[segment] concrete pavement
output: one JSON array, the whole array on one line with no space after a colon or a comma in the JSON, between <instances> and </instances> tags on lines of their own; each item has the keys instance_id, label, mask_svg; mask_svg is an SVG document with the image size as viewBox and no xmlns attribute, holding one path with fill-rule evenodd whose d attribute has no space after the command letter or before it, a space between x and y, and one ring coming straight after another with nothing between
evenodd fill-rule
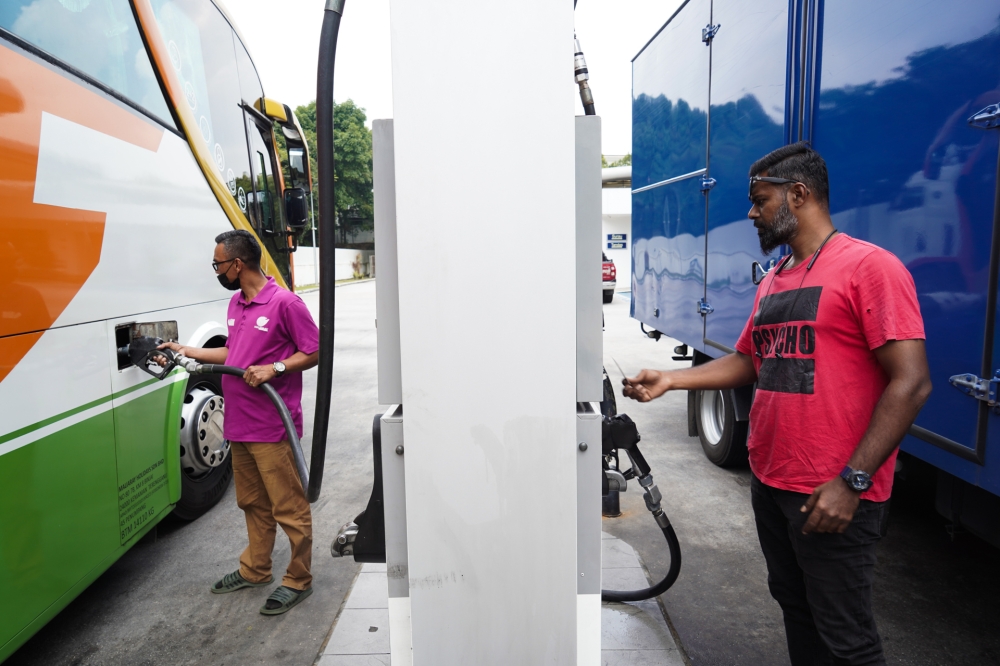
<instances>
[{"instance_id":1,"label":"concrete pavement","mask_svg":"<svg viewBox=\"0 0 1000 666\"><path fill-rule=\"evenodd\" d=\"M332 623L360 567L350 559L332 559L328 548L340 525L356 516L366 506L372 485L371 422L378 409L376 394L374 281L337 288L337 304L334 385L329 442L322 495L312 507L315 530L313 553L314 594L291 612L277 617L261 616L258 611L272 588L247 589L225 595L211 595L207 589L216 579L238 567L238 558L247 541L243 515L236 505L232 485L217 506L193 523L161 523L155 544L151 538L134 547L6 662L12 666L29 665L120 666L199 664L238 666L253 664L312 664L320 653ZM305 432L301 442L309 457L316 370L305 373L304 392ZM276 579L283 571L289 556L288 539L278 530L274 558ZM318 293L302 295L316 317Z\"/></svg>"},{"instance_id":2,"label":"concrete pavement","mask_svg":"<svg viewBox=\"0 0 1000 666\"><path fill-rule=\"evenodd\" d=\"M258 664L263 663L313 664L321 655L328 633L361 567L350 559L333 560L328 546L340 525L353 518L366 506L371 486L371 420L376 412L374 282L338 288L336 356L330 442L322 497L313 507L316 530L314 549L315 594L285 616L267 618L257 613L269 589L245 590L228 595L210 595L207 587L235 566L246 539L242 514L236 506L232 488L216 508L192 524L162 524L156 543L149 539L137 545L6 663L14 665ZM687 437L685 395L670 395L646 405L625 404L619 393L619 408L637 421L646 455L681 543L684 563L677 584L660 598L693 665L787 664L781 613L767 592L765 567L758 547L749 502L749 469L718 469L705 458L697 439ZM1000 551L968 535L949 536L928 495L914 479L897 484L887 538L880 544L874 606L890 664L1000 664L1000 635L995 628L1000 612ZM673 341L642 338L638 323L628 317L629 301L620 295L606 306L605 363L617 383L612 355L629 374L643 367L671 368ZM653 578L662 576L667 567L666 547L632 483L622 498L623 517L604 520L604 530L635 547ZM314 372L305 375L306 448L310 445ZM274 569L280 573L288 558L287 539L278 534ZM303 296L313 308L316 293Z\"/></svg>"}]
</instances>

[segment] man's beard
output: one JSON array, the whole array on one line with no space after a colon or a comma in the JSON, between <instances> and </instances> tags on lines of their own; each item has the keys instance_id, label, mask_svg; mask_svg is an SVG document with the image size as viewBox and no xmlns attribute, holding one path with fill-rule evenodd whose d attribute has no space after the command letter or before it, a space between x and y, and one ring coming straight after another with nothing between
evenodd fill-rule
<instances>
[{"instance_id":1,"label":"man's beard","mask_svg":"<svg viewBox=\"0 0 1000 666\"><path fill-rule=\"evenodd\" d=\"M798 228L798 218L789 211L787 200L783 200L782 204L776 212L770 225L763 224L758 229L759 240L762 254L766 256L771 254L774 249L781 245L788 244L796 237Z\"/></svg>"}]
</instances>

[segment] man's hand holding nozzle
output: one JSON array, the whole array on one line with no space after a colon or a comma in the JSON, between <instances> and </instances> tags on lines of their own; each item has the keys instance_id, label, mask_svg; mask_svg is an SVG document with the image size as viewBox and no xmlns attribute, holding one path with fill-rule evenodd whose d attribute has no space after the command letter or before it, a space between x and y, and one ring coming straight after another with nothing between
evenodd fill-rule
<instances>
[{"instance_id":1,"label":"man's hand holding nozzle","mask_svg":"<svg viewBox=\"0 0 1000 666\"><path fill-rule=\"evenodd\" d=\"M157 349L168 349L178 354L184 355L184 347L175 342L165 342L157 347ZM164 355L155 355L152 360L157 363L161 367L165 367L168 363L168 358Z\"/></svg>"},{"instance_id":2,"label":"man's hand holding nozzle","mask_svg":"<svg viewBox=\"0 0 1000 666\"><path fill-rule=\"evenodd\" d=\"M622 382L624 387L623 392L624 396L640 402L648 402L659 397L671 389L669 377L669 373L655 370L643 369L635 378L624 378Z\"/></svg>"}]
</instances>

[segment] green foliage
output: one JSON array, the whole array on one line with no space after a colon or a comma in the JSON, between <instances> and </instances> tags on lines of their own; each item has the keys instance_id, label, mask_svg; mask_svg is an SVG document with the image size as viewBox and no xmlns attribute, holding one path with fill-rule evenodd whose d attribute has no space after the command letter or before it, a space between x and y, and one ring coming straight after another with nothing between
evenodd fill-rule
<instances>
[{"instance_id":1,"label":"green foliage","mask_svg":"<svg viewBox=\"0 0 1000 666\"><path fill-rule=\"evenodd\" d=\"M373 214L372 172L372 132L365 126L366 116L365 111L350 100L334 105L334 131L336 215L339 221L344 221L350 210L352 219L362 219L361 227L371 229ZM316 121L316 102L312 101L308 104L297 107L294 112L304 132L310 159L310 168L313 178L313 196L318 206L318 179ZM284 140L280 132L276 132L281 163L287 180L287 154ZM310 242L310 235L308 231L301 236L301 241ZM314 211L318 216L318 209Z\"/></svg>"},{"instance_id":2,"label":"green foliage","mask_svg":"<svg viewBox=\"0 0 1000 666\"><path fill-rule=\"evenodd\" d=\"M373 213L372 182L372 133L365 127L366 113L351 100L335 105L334 116L334 138L337 210L338 217L343 216L351 208L356 208L363 218L370 218ZM316 104L314 100L306 105L297 107L295 112L305 133L309 147L314 178L318 176L316 164Z\"/></svg>"},{"instance_id":3,"label":"green foliage","mask_svg":"<svg viewBox=\"0 0 1000 666\"><path fill-rule=\"evenodd\" d=\"M625 166L631 166L631 154L629 153L623 157L618 160L608 163L605 156L602 153L602 168L607 168Z\"/></svg>"}]
</instances>

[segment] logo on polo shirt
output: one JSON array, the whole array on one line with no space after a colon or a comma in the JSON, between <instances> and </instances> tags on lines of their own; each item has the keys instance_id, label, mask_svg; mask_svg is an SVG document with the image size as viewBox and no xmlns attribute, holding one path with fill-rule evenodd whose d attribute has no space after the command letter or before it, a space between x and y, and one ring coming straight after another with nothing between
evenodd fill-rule
<instances>
[{"instance_id":1,"label":"logo on polo shirt","mask_svg":"<svg viewBox=\"0 0 1000 666\"><path fill-rule=\"evenodd\" d=\"M269 318L262 316L257 319L255 328L262 331L266 332L269 330L265 327L269 322Z\"/></svg>"},{"instance_id":2,"label":"logo on polo shirt","mask_svg":"<svg viewBox=\"0 0 1000 666\"><path fill-rule=\"evenodd\" d=\"M235 325L235 319L228 319L228 326L232 327L233 326Z\"/></svg>"}]
</instances>

